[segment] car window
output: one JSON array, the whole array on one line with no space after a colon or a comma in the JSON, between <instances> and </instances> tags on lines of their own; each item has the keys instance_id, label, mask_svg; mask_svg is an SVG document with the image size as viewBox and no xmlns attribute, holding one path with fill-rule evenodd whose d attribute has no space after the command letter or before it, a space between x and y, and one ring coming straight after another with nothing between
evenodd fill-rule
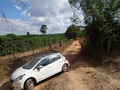
<instances>
[{"instance_id":1,"label":"car window","mask_svg":"<svg viewBox=\"0 0 120 90\"><path fill-rule=\"evenodd\" d=\"M40 65L44 67L45 66L51 63L49 59L50 58L45 58L37 64L35 68L35 69L39 67Z\"/></svg>"},{"instance_id":2,"label":"car window","mask_svg":"<svg viewBox=\"0 0 120 90\"><path fill-rule=\"evenodd\" d=\"M41 59L38 57L34 57L36 58L33 58L28 62L24 65L21 67L25 69L30 69L34 67L36 63L39 63L37 62Z\"/></svg>"},{"instance_id":3,"label":"car window","mask_svg":"<svg viewBox=\"0 0 120 90\"><path fill-rule=\"evenodd\" d=\"M59 55L54 55L56 56L53 56L49 59L53 62L54 62L60 59L62 57Z\"/></svg>"}]
</instances>

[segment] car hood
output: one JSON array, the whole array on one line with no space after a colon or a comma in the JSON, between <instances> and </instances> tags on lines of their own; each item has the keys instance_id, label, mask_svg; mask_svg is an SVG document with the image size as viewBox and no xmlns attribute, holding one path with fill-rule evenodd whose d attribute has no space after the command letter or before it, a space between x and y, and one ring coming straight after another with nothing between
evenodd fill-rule
<instances>
[{"instance_id":1,"label":"car hood","mask_svg":"<svg viewBox=\"0 0 120 90\"><path fill-rule=\"evenodd\" d=\"M19 77L19 76L27 73L31 71L30 69L25 69L21 67L17 69L12 73L11 78L13 80L14 80Z\"/></svg>"}]
</instances>

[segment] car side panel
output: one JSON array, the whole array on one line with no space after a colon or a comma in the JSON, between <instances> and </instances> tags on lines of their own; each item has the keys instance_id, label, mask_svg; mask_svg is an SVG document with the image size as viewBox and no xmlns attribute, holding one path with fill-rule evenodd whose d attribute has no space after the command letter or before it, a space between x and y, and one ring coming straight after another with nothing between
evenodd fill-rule
<instances>
[{"instance_id":1,"label":"car side panel","mask_svg":"<svg viewBox=\"0 0 120 90\"><path fill-rule=\"evenodd\" d=\"M37 69L34 70L36 81L38 82L47 78L50 76L51 76L52 68L51 64L46 66L45 66L39 70Z\"/></svg>"},{"instance_id":2,"label":"car side panel","mask_svg":"<svg viewBox=\"0 0 120 90\"><path fill-rule=\"evenodd\" d=\"M63 59L62 58L52 63L53 72L51 73L55 74L62 71L62 67L64 64L65 63Z\"/></svg>"}]
</instances>

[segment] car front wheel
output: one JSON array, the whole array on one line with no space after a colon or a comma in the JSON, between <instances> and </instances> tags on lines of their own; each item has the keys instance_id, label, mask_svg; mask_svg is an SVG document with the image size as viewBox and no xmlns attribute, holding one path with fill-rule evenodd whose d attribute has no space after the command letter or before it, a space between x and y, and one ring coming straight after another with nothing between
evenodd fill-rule
<instances>
[{"instance_id":1,"label":"car front wheel","mask_svg":"<svg viewBox=\"0 0 120 90\"><path fill-rule=\"evenodd\" d=\"M32 90L34 88L35 84L33 80L34 79L28 79L25 84L25 90Z\"/></svg>"},{"instance_id":2,"label":"car front wheel","mask_svg":"<svg viewBox=\"0 0 120 90\"><path fill-rule=\"evenodd\" d=\"M69 68L70 67L66 64L64 64L62 68L63 73L64 72L67 72Z\"/></svg>"}]
</instances>

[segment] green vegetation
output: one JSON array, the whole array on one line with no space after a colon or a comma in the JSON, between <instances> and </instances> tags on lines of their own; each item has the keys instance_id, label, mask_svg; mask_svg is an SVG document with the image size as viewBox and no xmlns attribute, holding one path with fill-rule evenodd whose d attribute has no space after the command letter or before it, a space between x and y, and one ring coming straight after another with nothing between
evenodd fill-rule
<instances>
[{"instance_id":1,"label":"green vegetation","mask_svg":"<svg viewBox=\"0 0 120 90\"><path fill-rule=\"evenodd\" d=\"M26 35L30 35L30 31L29 33L28 31Z\"/></svg>"},{"instance_id":2,"label":"green vegetation","mask_svg":"<svg viewBox=\"0 0 120 90\"><path fill-rule=\"evenodd\" d=\"M87 46L92 47L94 51L95 50L100 50L98 51L102 53L107 52L120 52L120 20L120 0L69 0L71 6L74 7L79 10L82 10L84 17L85 22L84 22L86 26L85 28L87 43L86 41ZM78 10L74 11L75 12Z\"/></svg>"},{"instance_id":3,"label":"green vegetation","mask_svg":"<svg viewBox=\"0 0 120 90\"><path fill-rule=\"evenodd\" d=\"M42 25L40 29L40 32L43 34L45 34L47 29L47 26L46 25Z\"/></svg>"},{"instance_id":4,"label":"green vegetation","mask_svg":"<svg viewBox=\"0 0 120 90\"><path fill-rule=\"evenodd\" d=\"M68 27L66 33L65 31L65 36L69 39L76 39L76 38L81 36L82 35L82 31L80 30L80 26L79 26L72 25Z\"/></svg>"},{"instance_id":5,"label":"green vegetation","mask_svg":"<svg viewBox=\"0 0 120 90\"><path fill-rule=\"evenodd\" d=\"M14 56L14 53L21 52L23 52L36 49L39 48L48 46L50 44L55 44L60 42L60 38L61 39L65 42L67 40L64 34L53 34L49 35L51 34L47 35L27 35L17 36L13 34L9 34L5 36L0 36L0 43L1 41L0 48L0 56L4 56L9 54L13 54Z\"/></svg>"}]
</instances>

